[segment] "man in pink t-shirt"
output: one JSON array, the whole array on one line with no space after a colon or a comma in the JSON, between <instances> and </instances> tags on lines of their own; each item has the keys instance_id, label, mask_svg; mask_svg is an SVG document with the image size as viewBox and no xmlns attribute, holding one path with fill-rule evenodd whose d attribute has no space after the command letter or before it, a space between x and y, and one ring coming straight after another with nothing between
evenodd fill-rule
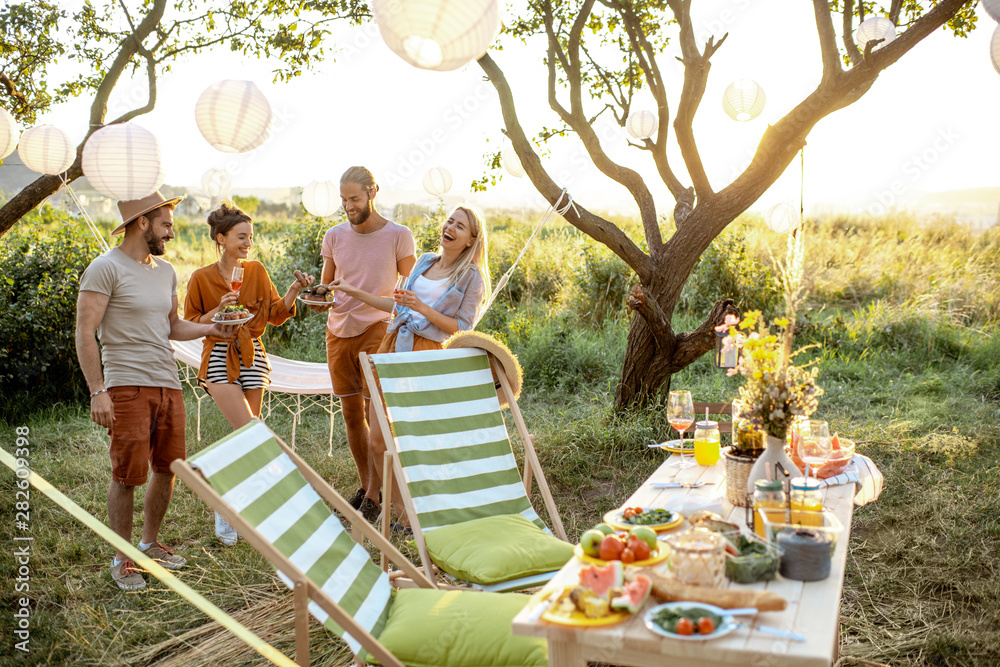
<instances>
[{"instance_id":1,"label":"man in pink t-shirt","mask_svg":"<svg viewBox=\"0 0 1000 667\"><path fill-rule=\"evenodd\" d=\"M347 170L341 178L342 205L350 223L333 226L324 236L321 253L324 260L322 283L331 285L337 292L337 301L329 311L326 335L327 358L335 394L340 400L350 449L358 470L361 484L350 503L373 523L379 513L378 475L374 474L369 446L368 397L364 393L359 357L360 352L376 353L386 330L388 314L393 308L392 291L399 275L409 275L415 261L415 242L410 230L380 215L374 202L378 187L370 171L358 165Z\"/></svg>"}]
</instances>

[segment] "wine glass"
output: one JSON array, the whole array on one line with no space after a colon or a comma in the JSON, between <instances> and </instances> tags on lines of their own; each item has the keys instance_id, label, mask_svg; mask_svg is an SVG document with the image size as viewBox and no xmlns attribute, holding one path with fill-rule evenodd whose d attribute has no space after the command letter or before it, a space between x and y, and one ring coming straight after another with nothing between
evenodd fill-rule
<instances>
[{"instance_id":1,"label":"wine glass","mask_svg":"<svg viewBox=\"0 0 1000 667\"><path fill-rule=\"evenodd\" d=\"M394 300L400 291L404 289L409 276L399 275L395 284L393 291L393 296ZM393 321L397 314L397 308L395 304L389 315L389 322Z\"/></svg>"},{"instance_id":2,"label":"wine glass","mask_svg":"<svg viewBox=\"0 0 1000 667\"><path fill-rule=\"evenodd\" d=\"M830 437L828 423L822 420L809 420L809 433L802 438L799 450L799 455L806 464L806 476L810 476L810 468L817 469L829 459L832 453L832 442Z\"/></svg>"},{"instance_id":3,"label":"wine glass","mask_svg":"<svg viewBox=\"0 0 1000 667\"><path fill-rule=\"evenodd\" d=\"M678 430L681 454L680 459L675 459L670 462L671 467L687 468L695 465L695 462L686 456L687 451L684 445L684 431L694 423L694 409L690 390L676 390L670 392L667 413L668 421L672 427Z\"/></svg>"},{"instance_id":4,"label":"wine glass","mask_svg":"<svg viewBox=\"0 0 1000 667\"><path fill-rule=\"evenodd\" d=\"M232 290L238 292L243 282L244 270L242 266L236 266L233 270L230 282Z\"/></svg>"}]
</instances>

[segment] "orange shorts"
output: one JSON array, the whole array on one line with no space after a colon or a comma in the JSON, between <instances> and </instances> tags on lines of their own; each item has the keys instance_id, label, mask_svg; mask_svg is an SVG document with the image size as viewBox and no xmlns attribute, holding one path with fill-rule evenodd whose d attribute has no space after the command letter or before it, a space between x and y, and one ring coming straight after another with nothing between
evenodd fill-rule
<instances>
[{"instance_id":1,"label":"orange shorts","mask_svg":"<svg viewBox=\"0 0 1000 667\"><path fill-rule=\"evenodd\" d=\"M383 321L375 323L359 336L343 338L335 335L326 328L326 350L328 366L330 372L334 393L338 397L352 396L361 393L369 399L368 391L364 389L359 355L362 351L371 354L376 352L385 335L388 323Z\"/></svg>"},{"instance_id":2,"label":"orange shorts","mask_svg":"<svg viewBox=\"0 0 1000 667\"><path fill-rule=\"evenodd\" d=\"M114 420L109 431L111 441L109 451L112 467L112 473L114 481L127 486L138 486L146 483L150 467L154 472L171 474L169 465L176 459L186 457L185 434L185 408L181 390L157 387L133 386L118 386L107 389L114 406Z\"/></svg>"},{"instance_id":3,"label":"orange shorts","mask_svg":"<svg viewBox=\"0 0 1000 667\"><path fill-rule=\"evenodd\" d=\"M414 334L413 351L417 351L438 350L443 348L443 344ZM394 332L384 337L381 344L378 349L378 354L395 352L395 345L398 332Z\"/></svg>"}]
</instances>

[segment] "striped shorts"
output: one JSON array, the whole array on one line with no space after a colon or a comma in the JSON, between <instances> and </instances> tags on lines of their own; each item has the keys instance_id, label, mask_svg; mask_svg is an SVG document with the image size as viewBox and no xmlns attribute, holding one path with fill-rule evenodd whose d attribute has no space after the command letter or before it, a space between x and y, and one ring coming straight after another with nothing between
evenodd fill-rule
<instances>
[{"instance_id":1,"label":"striped shorts","mask_svg":"<svg viewBox=\"0 0 1000 667\"><path fill-rule=\"evenodd\" d=\"M255 389L266 389L270 384L270 377L271 367L259 339L253 339L254 351L254 357L253 366L249 368L241 365L239 378L232 383L244 390ZM226 364L226 358L229 342L218 342L211 351L207 372L207 382L211 384L224 384L228 383Z\"/></svg>"}]
</instances>

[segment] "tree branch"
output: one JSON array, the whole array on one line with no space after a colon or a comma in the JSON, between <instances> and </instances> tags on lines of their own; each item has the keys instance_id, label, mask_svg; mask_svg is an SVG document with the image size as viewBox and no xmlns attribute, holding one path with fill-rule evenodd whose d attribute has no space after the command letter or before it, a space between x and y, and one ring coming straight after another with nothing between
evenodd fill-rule
<instances>
[{"instance_id":1,"label":"tree branch","mask_svg":"<svg viewBox=\"0 0 1000 667\"><path fill-rule=\"evenodd\" d=\"M23 106L27 107L28 103L26 95L18 90L17 88L5 72L0 72L0 84L2 84L10 97L17 101Z\"/></svg>"},{"instance_id":2,"label":"tree branch","mask_svg":"<svg viewBox=\"0 0 1000 667\"><path fill-rule=\"evenodd\" d=\"M895 25L899 26L899 21L900 13L902 8L903 0L893 0L888 16L889 20Z\"/></svg>"},{"instance_id":3,"label":"tree branch","mask_svg":"<svg viewBox=\"0 0 1000 667\"><path fill-rule=\"evenodd\" d=\"M854 0L844 0L842 31L842 38L849 60L852 65L859 65L862 61L862 56L854 40L853 15Z\"/></svg>"},{"instance_id":4,"label":"tree branch","mask_svg":"<svg viewBox=\"0 0 1000 667\"><path fill-rule=\"evenodd\" d=\"M646 320L655 339L662 348L671 348L674 344L676 338L671 325L669 317L660 307L655 296L651 294L641 285L633 285L627 300L627 305Z\"/></svg>"},{"instance_id":5,"label":"tree branch","mask_svg":"<svg viewBox=\"0 0 1000 667\"><path fill-rule=\"evenodd\" d=\"M843 71L840 62L840 58L836 44L836 36L829 5L828 0L813 0L814 11L822 58L823 70L822 79L833 78Z\"/></svg>"},{"instance_id":6,"label":"tree branch","mask_svg":"<svg viewBox=\"0 0 1000 667\"><path fill-rule=\"evenodd\" d=\"M532 184L551 204L555 205L561 196L562 188L554 182L542 166L540 160L533 150L517 118L512 91L504 75L488 52L477 61L498 93L507 134L513 145ZM567 221L595 240L605 245L630 266L644 284L652 280L654 269L653 261L617 226L585 209L580 203L576 203L576 210L570 209L563 216Z\"/></svg>"}]
</instances>

